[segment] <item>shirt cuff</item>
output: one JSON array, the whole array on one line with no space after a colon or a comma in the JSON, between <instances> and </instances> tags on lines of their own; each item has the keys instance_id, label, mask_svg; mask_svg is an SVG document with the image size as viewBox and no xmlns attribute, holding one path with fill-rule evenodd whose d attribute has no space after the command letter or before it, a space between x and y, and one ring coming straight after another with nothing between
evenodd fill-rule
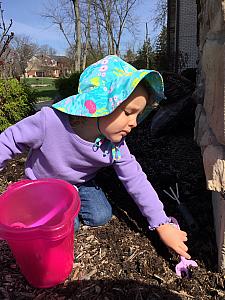
<instances>
[{"instance_id":1,"label":"shirt cuff","mask_svg":"<svg viewBox=\"0 0 225 300\"><path fill-rule=\"evenodd\" d=\"M154 230L158 227L162 225L171 223L171 218L166 216L165 212L161 212L161 214L159 214L153 218L152 217L150 221L149 222L149 228L150 230Z\"/></svg>"}]
</instances>

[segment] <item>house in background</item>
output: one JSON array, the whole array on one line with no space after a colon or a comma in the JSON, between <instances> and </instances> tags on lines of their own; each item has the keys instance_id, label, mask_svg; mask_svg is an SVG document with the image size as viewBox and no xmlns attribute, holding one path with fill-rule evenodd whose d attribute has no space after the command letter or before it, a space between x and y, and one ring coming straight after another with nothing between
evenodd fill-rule
<instances>
[{"instance_id":1,"label":"house in background","mask_svg":"<svg viewBox=\"0 0 225 300\"><path fill-rule=\"evenodd\" d=\"M167 21L168 35L168 48L169 66L169 70L180 73L185 69L190 68L196 68L197 64L198 54L198 49L197 42L198 36L197 13L197 7L196 0L167 0L168 10L168 17Z\"/></svg>"},{"instance_id":2,"label":"house in background","mask_svg":"<svg viewBox=\"0 0 225 300\"><path fill-rule=\"evenodd\" d=\"M37 55L39 56L34 56L28 61L25 76L28 77L50 77L57 78L71 74L71 67L70 60L65 56L55 56L41 55Z\"/></svg>"}]
</instances>

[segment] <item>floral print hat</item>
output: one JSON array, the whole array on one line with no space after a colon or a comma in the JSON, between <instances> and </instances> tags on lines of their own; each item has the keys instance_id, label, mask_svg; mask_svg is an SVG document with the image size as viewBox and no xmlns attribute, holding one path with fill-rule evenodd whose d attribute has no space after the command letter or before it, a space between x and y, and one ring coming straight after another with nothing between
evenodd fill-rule
<instances>
[{"instance_id":1,"label":"floral print hat","mask_svg":"<svg viewBox=\"0 0 225 300\"><path fill-rule=\"evenodd\" d=\"M79 81L78 94L70 96L52 105L54 108L70 115L90 117L98 117L105 116L113 112L122 102L126 100L140 82L144 79L145 84L152 92L154 100L158 102L164 98L164 88L162 76L156 70L138 70L131 65L115 55L109 55L86 68L81 75ZM141 117L142 121L147 115L151 111L151 107L147 107Z\"/></svg>"}]
</instances>

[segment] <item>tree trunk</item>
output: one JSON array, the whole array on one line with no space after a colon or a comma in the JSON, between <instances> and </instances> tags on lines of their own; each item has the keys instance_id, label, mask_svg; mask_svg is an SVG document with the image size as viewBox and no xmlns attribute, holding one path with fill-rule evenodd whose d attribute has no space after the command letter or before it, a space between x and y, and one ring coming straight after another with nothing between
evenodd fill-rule
<instances>
[{"instance_id":1,"label":"tree trunk","mask_svg":"<svg viewBox=\"0 0 225 300\"><path fill-rule=\"evenodd\" d=\"M96 26L98 39L97 44L97 48L100 54L103 54L103 50L101 42L101 28L100 21L96 0L94 0L93 4L95 17Z\"/></svg>"},{"instance_id":2,"label":"tree trunk","mask_svg":"<svg viewBox=\"0 0 225 300\"><path fill-rule=\"evenodd\" d=\"M100 0L101 8L104 17L106 29L107 35L108 53L109 54L114 54L114 44L113 33L111 21L111 17L110 17L112 13L111 6L108 0L105 7L105 0Z\"/></svg>"},{"instance_id":3,"label":"tree trunk","mask_svg":"<svg viewBox=\"0 0 225 300\"><path fill-rule=\"evenodd\" d=\"M79 4L79 0L71 0L73 4L75 15L75 28L76 36L75 53L75 70L76 72L80 72L81 58L81 24L80 13Z\"/></svg>"},{"instance_id":4,"label":"tree trunk","mask_svg":"<svg viewBox=\"0 0 225 300\"><path fill-rule=\"evenodd\" d=\"M84 70L86 66L86 61L87 57L88 47L90 43L90 12L91 4L91 0L88 0L88 5L87 20L87 24L86 29L87 27L86 34L86 40L84 52L83 62L82 66L82 70Z\"/></svg>"},{"instance_id":5,"label":"tree trunk","mask_svg":"<svg viewBox=\"0 0 225 300\"><path fill-rule=\"evenodd\" d=\"M136 1L137 0L125 0L127 1L123 1L123 3L124 7L120 6L120 3L115 3L115 7L116 13L118 17L119 21L119 29L117 35L117 39L113 41L116 47L115 50L115 54L120 55L120 50L119 52L120 44L120 43L126 20L131 9L134 5Z\"/></svg>"}]
</instances>

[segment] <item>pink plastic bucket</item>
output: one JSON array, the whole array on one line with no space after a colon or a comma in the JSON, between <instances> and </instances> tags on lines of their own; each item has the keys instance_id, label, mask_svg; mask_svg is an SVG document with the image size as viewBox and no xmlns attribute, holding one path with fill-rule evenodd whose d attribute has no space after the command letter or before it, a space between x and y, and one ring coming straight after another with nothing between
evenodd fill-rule
<instances>
[{"instance_id":1,"label":"pink plastic bucket","mask_svg":"<svg viewBox=\"0 0 225 300\"><path fill-rule=\"evenodd\" d=\"M80 209L80 200L78 192L74 186L62 180L49 178L51 179L29 180L23 180L10 185L6 191L0 197L0 237L7 241L19 266L22 273L31 285L40 288L45 288L54 286L62 282L68 277L72 270L74 255L74 218L77 216Z\"/></svg>"}]
</instances>

